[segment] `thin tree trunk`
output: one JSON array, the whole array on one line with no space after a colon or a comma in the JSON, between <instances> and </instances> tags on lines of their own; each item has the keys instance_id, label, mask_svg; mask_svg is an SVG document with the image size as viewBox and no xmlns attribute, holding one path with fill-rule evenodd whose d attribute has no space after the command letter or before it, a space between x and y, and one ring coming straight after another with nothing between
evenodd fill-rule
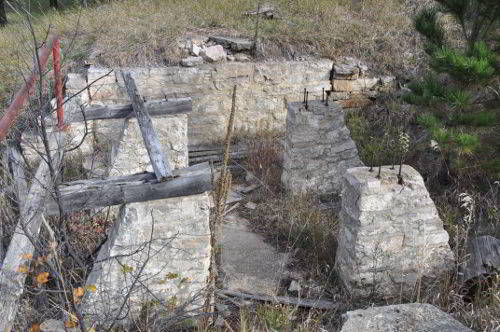
<instances>
[{"instance_id":1,"label":"thin tree trunk","mask_svg":"<svg viewBox=\"0 0 500 332\"><path fill-rule=\"evenodd\" d=\"M5 7L5 3L4 0L0 0L0 27L2 27L6 25L7 23L7 19Z\"/></svg>"}]
</instances>

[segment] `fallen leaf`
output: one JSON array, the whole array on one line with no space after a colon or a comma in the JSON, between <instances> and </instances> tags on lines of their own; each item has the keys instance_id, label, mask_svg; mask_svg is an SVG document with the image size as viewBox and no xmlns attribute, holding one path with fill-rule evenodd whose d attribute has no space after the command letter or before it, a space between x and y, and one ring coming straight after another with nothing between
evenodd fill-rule
<instances>
[{"instance_id":1,"label":"fallen leaf","mask_svg":"<svg viewBox=\"0 0 500 332\"><path fill-rule=\"evenodd\" d=\"M85 287L87 291L89 291L95 293L97 289L96 285L89 285Z\"/></svg>"},{"instance_id":2,"label":"fallen leaf","mask_svg":"<svg viewBox=\"0 0 500 332\"><path fill-rule=\"evenodd\" d=\"M31 260L33 257L32 253L28 253L26 254L22 254L20 257L25 260Z\"/></svg>"},{"instance_id":3,"label":"fallen leaf","mask_svg":"<svg viewBox=\"0 0 500 332\"><path fill-rule=\"evenodd\" d=\"M47 272L43 272L39 274L38 274L36 278L38 284L44 284L48 282L49 273Z\"/></svg>"},{"instance_id":4,"label":"fallen leaf","mask_svg":"<svg viewBox=\"0 0 500 332\"><path fill-rule=\"evenodd\" d=\"M64 321L64 326L67 328L73 328L77 327L78 323L77 325L77 322L73 321L66 321L65 323Z\"/></svg>"},{"instance_id":5,"label":"fallen leaf","mask_svg":"<svg viewBox=\"0 0 500 332\"><path fill-rule=\"evenodd\" d=\"M84 289L82 287L78 287L78 288L73 289L73 298L75 303L79 303L84 294Z\"/></svg>"},{"instance_id":6,"label":"fallen leaf","mask_svg":"<svg viewBox=\"0 0 500 332\"><path fill-rule=\"evenodd\" d=\"M25 266L26 265L22 265L18 267L17 272L22 273L28 273L29 271L29 267Z\"/></svg>"},{"instance_id":7,"label":"fallen leaf","mask_svg":"<svg viewBox=\"0 0 500 332\"><path fill-rule=\"evenodd\" d=\"M82 287L78 287L73 290L73 295L78 297L82 297L84 294L84 289Z\"/></svg>"},{"instance_id":8,"label":"fallen leaf","mask_svg":"<svg viewBox=\"0 0 500 332\"><path fill-rule=\"evenodd\" d=\"M32 328L31 326L30 332L39 332L41 331L40 326L40 324L32 324Z\"/></svg>"}]
</instances>

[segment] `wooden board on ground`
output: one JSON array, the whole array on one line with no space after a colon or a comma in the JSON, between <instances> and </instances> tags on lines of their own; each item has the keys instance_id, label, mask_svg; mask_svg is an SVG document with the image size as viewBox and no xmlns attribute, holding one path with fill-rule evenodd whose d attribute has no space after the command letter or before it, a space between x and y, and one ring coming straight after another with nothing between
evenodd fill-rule
<instances>
[{"instance_id":1,"label":"wooden board on ground","mask_svg":"<svg viewBox=\"0 0 500 332\"><path fill-rule=\"evenodd\" d=\"M500 272L500 240L494 237L486 235L488 236L481 236L472 240L471 241L468 247L468 258L461 272L463 281L467 281L474 278L483 276L483 277Z\"/></svg>"},{"instance_id":2,"label":"wooden board on ground","mask_svg":"<svg viewBox=\"0 0 500 332\"><path fill-rule=\"evenodd\" d=\"M24 271L30 264L29 256L33 255L34 247L31 241L37 239L42 221L41 215L45 206L45 200L49 193L52 186L52 180L47 163L41 162L39 167L35 175L36 181L33 182L24 202L19 201L20 211L19 221L6 254L0 273L0 331L10 331L16 317L18 302L23 293L25 280L27 275ZM49 140L49 145L51 149L53 168L56 173L59 170L64 152L65 134L61 132L51 133ZM21 183L23 178L22 169L14 170L17 177L19 195L18 199L23 199L23 189L26 185ZM12 164L13 166L20 165L19 161Z\"/></svg>"}]
</instances>

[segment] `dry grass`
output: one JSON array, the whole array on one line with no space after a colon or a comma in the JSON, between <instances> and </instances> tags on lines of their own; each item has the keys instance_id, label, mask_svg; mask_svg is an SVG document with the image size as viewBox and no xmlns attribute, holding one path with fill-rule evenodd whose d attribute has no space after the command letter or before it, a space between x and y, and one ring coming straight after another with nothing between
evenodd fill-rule
<instances>
[{"instance_id":1,"label":"dry grass","mask_svg":"<svg viewBox=\"0 0 500 332\"><path fill-rule=\"evenodd\" d=\"M243 138L247 145L248 149L248 153L246 163L247 169L263 183L268 191L278 194L282 191L281 178L283 157L282 152L283 150L281 140L282 135L278 132L268 129L260 129L257 134Z\"/></svg>"},{"instance_id":2,"label":"dry grass","mask_svg":"<svg viewBox=\"0 0 500 332\"><path fill-rule=\"evenodd\" d=\"M86 9L76 7L57 12L49 10L35 16L33 20L39 40L43 37L46 29L51 26L62 35L62 46L67 71L87 58L106 66L146 65L162 65L176 63L179 55L175 46L177 38L188 33L202 34L221 33L250 37L254 35L255 19L241 15L244 11L256 8L257 0L127 0L105 3ZM296 1L274 0L282 15L280 20L261 20L260 35L263 39L264 54L268 56L295 58L305 55L312 55L334 58L340 55L353 55L371 61L377 68L399 71L410 65L414 67L420 56L410 17L413 12L416 1L378 0L351 1L347 0L308 0ZM20 75L31 67L31 44L24 18L12 12L9 16L10 25L0 30L0 105L5 105L18 85L22 82Z\"/></svg>"}]
</instances>

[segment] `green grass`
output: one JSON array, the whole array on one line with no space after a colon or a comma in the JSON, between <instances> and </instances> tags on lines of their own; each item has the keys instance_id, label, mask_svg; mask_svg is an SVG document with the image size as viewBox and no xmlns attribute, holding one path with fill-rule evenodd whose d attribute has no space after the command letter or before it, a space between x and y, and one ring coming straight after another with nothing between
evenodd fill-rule
<instances>
[{"instance_id":1,"label":"green grass","mask_svg":"<svg viewBox=\"0 0 500 332\"><path fill-rule=\"evenodd\" d=\"M39 40L43 37L49 25L62 36L63 53L67 70L78 69L82 61L89 58L95 63L107 66L158 65L178 62L179 56L174 46L177 38L189 32L207 35L217 33L250 37L254 36L255 18L244 16L243 12L256 8L258 0L134 0L112 1L84 9L80 8L77 2L66 1L59 12L47 8L47 0L30 6L34 13L32 18ZM362 2L345 0L303 0L299 1L275 0L282 17L277 20L262 20L260 24L265 56L272 58L283 56L311 54L329 58L334 58L341 55L350 55L366 59L376 67L386 70L403 70L406 65L415 65L419 56L418 50L407 56L392 56L396 54L404 54L414 43L410 10L407 5L395 0L382 1L366 0ZM31 44L24 17L11 11L8 16L10 24L0 31L0 105L5 105L22 81L19 73L26 73L31 67Z\"/></svg>"}]
</instances>

